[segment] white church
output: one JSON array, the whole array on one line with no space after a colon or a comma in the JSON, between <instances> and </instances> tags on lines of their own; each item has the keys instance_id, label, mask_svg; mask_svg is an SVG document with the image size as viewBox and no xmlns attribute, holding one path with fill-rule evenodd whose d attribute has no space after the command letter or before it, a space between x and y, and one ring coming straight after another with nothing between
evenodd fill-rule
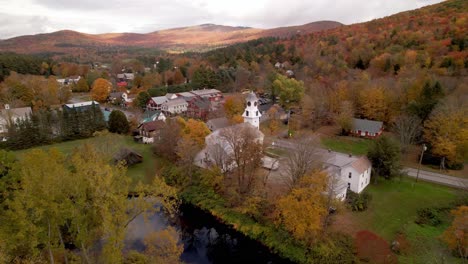
<instances>
[{"instance_id":1,"label":"white church","mask_svg":"<svg viewBox=\"0 0 468 264\"><path fill-rule=\"evenodd\" d=\"M198 153L195 159L195 164L200 167L208 168L217 163L221 159L225 159L220 169L224 172L234 168L234 164L228 160L233 152L231 146L225 141L221 135L229 130L242 131L247 129L249 133L253 134L257 143L263 144L264 134L259 130L261 114L259 108L258 110L259 103L258 99L254 92L250 92L246 98L246 107L242 116L245 122L239 124L231 125L226 124L224 127L219 127L206 137L205 140L206 145L204 149Z\"/></svg>"}]
</instances>

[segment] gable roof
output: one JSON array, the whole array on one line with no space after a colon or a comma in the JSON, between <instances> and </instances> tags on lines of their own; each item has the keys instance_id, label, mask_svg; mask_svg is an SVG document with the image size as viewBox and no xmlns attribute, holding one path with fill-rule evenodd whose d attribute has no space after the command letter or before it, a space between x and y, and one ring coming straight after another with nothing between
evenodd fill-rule
<instances>
[{"instance_id":1,"label":"gable roof","mask_svg":"<svg viewBox=\"0 0 468 264\"><path fill-rule=\"evenodd\" d=\"M8 117L17 118L21 117L22 118L32 113L31 107L24 107L20 108L2 109L0 111L0 118L2 118L7 119Z\"/></svg>"},{"instance_id":2,"label":"gable roof","mask_svg":"<svg viewBox=\"0 0 468 264\"><path fill-rule=\"evenodd\" d=\"M161 120L154 120L156 121L152 121L141 124L141 125L138 127L144 131L151 132L153 131L162 129L165 125L165 122Z\"/></svg>"},{"instance_id":3,"label":"gable roof","mask_svg":"<svg viewBox=\"0 0 468 264\"><path fill-rule=\"evenodd\" d=\"M175 98L177 99L170 100L164 103L163 104L169 107L172 106L180 105L183 104L187 104L187 102L182 98Z\"/></svg>"},{"instance_id":4,"label":"gable roof","mask_svg":"<svg viewBox=\"0 0 468 264\"><path fill-rule=\"evenodd\" d=\"M151 98L156 104L160 105L168 101L167 97L165 96L161 96L157 97L153 97Z\"/></svg>"},{"instance_id":5,"label":"gable roof","mask_svg":"<svg viewBox=\"0 0 468 264\"><path fill-rule=\"evenodd\" d=\"M368 131L366 132L373 133L377 133L382 129L383 123L384 122L378 121L369 120L365 119L361 119L353 118L353 130Z\"/></svg>"},{"instance_id":6,"label":"gable roof","mask_svg":"<svg viewBox=\"0 0 468 264\"><path fill-rule=\"evenodd\" d=\"M230 125L228 119L225 117L220 117L222 118L217 118L208 120L206 123L209 129L213 131L226 127L227 127Z\"/></svg>"},{"instance_id":7,"label":"gable roof","mask_svg":"<svg viewBox=\"0 0 468 264\"><path fill-rule=\"evenodd\" d=\"M323 159L325 164L341 168L344 168L350 166L354 168L357 172L362 173L370 167L371 167L371 163L366 156L356 156L343 153L336 152L323 150L319 150L320 155Z\"/></svg>"},{"instance_id":8,"label":"gable roof","mask_svg":"<svg viewBox=\"0 0 468 264\"><path fill-rule=\"evenodd\" d=\"M99 106L99 103L95 101L85 101L87 102L82 102L70 104L66 104L64 105L68 108L77 108L90 106L94 103L97 106Z\"/></svg>"}]
</instances>

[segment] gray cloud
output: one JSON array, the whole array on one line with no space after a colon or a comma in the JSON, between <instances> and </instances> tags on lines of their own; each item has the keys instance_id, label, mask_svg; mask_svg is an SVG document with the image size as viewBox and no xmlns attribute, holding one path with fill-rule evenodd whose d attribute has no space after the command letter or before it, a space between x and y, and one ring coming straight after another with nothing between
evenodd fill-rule
<instances>
[{"instance_id":1,"label":"gray cloud","mask_svg":"<svg viewBox=\"0 0 468 264\"><path fill-rule=\"evenodd\" d=\"M348 24L362 22L435 3L443 0L417 0L413 1L403 0L352 0L317 0L313 1L295 0L241 0L225 2L220 0L194 0L190 1L182 0L144 0L134 1L112 0L103 1L95 0L18 0L12 1L0 0L3 12L0 16L0 38L7 38L20 35L49 32L64 29L68 29L80 31L87 33L130 32L144 33L162 29L208 23L236 26L245 26L267 28L304 24L319 20L333 20Z\"/></svg>"}]
</instances>

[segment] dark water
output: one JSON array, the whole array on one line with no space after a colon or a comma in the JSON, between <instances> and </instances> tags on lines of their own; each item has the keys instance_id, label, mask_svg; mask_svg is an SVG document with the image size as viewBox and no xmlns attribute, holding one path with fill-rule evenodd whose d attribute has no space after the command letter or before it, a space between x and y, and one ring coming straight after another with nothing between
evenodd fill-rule
<instances>
[{"instance_id":1,"label":"dark water","mask_svg":"<svg viewBox=\"0 0 468 264\"><path fill-rule=\"evenodd\" d=\"M184 245L184 251L181 257L182 262L193 264L244 263L256 263L260 264L265 263L275 264L280 263L292 263L271 253L268 249L259 243L246 237L240 233L225 225L218 222L212 215L192 206L186 205L182 205L180 209L180 214L172 225L177 228L181 235L181 239ZM166 217L163 213L157 213L146 221L141 217L136 219L129 228L129 232L127 235L127 249L131 249L142 250L144 247L142 241L145 235L153 231L165 228L169 224Z\"/></svg>"}]
</instances>

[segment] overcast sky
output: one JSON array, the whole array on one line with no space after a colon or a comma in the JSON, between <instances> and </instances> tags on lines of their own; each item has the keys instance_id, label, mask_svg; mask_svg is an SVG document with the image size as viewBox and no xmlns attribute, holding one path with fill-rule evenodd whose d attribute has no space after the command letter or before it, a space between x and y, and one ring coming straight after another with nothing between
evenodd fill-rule
<instances>
[{"instance_id":1,"label":"overcast sky","mask_svg":"<svg viewBox=\"0 0 468 264\"><path fill-rule=\"evenodd\" d=\"M366 21L440 2L442 0L232 0L228 1L222 0L118 0L0 0L0 40L21 35L44 33L67 29L88 33L131 32L145 33L163 29L209 23L234 26L245 26L261 28L270 28L282 26L299 25L320 20L334 20L346 24Z\"/></svg>"}]
</instances>

